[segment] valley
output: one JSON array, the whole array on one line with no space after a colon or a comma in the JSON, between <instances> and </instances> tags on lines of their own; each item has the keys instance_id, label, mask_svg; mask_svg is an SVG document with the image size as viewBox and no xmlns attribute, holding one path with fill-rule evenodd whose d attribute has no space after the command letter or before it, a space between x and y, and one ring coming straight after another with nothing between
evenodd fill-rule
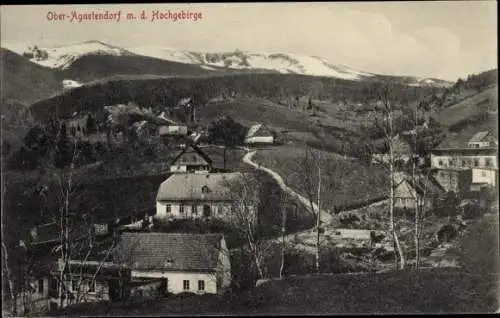
<instances>
[{"instance_id":1,"label":"valley","mask_svg":"<svg viewBox=\"0 0 500 318\"><path fill-rule=\"evenodd\" d=\"M1 49L1 58L5 81L2 88L2 162L5 169L4 211L3 226L8 228L8 248L17 249L20 241L28 242L33 227L53 221L63 206L75 216L88 218L94 223L108 223L120 218L135 220L136 215L156 215L158 210L157 195L160 185L173 174L172 167L186 148L194 144L210 160L210 168L202 173L251 172L259 179L259 230L256 242L247 242L238 231L219 225L182 224L174 230L206 234L213 228L224 232L231 252L233 278L237 283L253 285L250 291L239 291L247 304L223 303L217 312L258 312L273 307L264 299L268 295L277 301L276 312L301 311L293 304L295 292L319 306L317 312L359 312L366 309L382 287L407 294L420 293L437 284L440 291L448 291L453 278L437 278L432 271L419 275L393 269L396 250L393 244L387 203L390 175L384 163L373 161L374 155L384 152L390 142L381 126L384 103L393 103L391 134L407 143L410 139L406 133L422 129L418 147L409 147L409 152L427 158L418 173L430 172L429 153L446 138L461 135L465 143L479 130L496 131L493 125L497 122L496 69L452 83L440 79L378 74L358 70L317 57L281 53L231 52L195 52L153 47L120 47L99 41L88 42L56 48ZM468 233L462 247L463 224L475 226L476 219L462 223L462 196L457 203L440 192L439 205L431 207L422 222L420 250L414 246L414 220L406 206L397 209L395 226L408 264L407 271L413 270L417 250L421 251L422 263L443 243L438 234L444 226L452 227L456 244L470 254L474 246ZM460 307L461 293L439 299L445 304L441 307L425 296L418 305L392 291L388 296L391 300L377 307L382 312L396 312L424 306L444 311ZM255 125L269 129L272 143L248 144L247 134ZM329 306L323 298L306 296L321 287L342 300L344 305ZM367 291L358 308L351 304L347 296L326 284L339 284L351 293ZM266 270L259 277L270 282L254 289L257 276L253 258ZM468 288L475 284L491 288L487 282L468 278L458 287ZM361 231L364 238L339 238L344 230ZM398 173L411 174L411 162L395 164ZM186 131L166 137L160 133L161 126ZM476 299L475 308L489 308L490 304ZM160 300L154 310L167 310L166 301ZM324 276L307 276L320 267ZM323 218L315 226L318 204ZM217 303L207 301L207 313ZM263 249L262 255L252 255L258 247ZM411 185L419 191L427 185ZM489 207L481 207L480 212L487 213ZM212 190L201 190L204 196ZM286 245L280 240L286 235Z\"/></svg>"}]
</instances>

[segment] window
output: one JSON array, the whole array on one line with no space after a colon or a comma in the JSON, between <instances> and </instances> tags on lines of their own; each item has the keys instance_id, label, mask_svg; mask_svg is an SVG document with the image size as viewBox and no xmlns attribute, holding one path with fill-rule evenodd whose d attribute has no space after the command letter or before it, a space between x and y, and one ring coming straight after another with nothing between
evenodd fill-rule
<instances>
[{"instance_id":1,"label":"window","mask_svg":"<svg viewBox=\"0 0 500 318\"><path fill-rule=\"evenodd\" d=\"M199 280L198 283L198 291L204 291L205 289L205 284L204 280Z\"/></svg>"},{"instance_id":2,"label":"window","mask_svg":"<svg viewBox=\"0 0 500 318\"><path fill-rule=\"evenodd\" d=\"M462 160L462 167L465 167L466 165L466 161L464 160Z\"/></svg>"},{"instance_id":3,"label":"window","mask_svg":"<svg viewBox=\"0 0 500 318\"><path fill-rule=\"evenodd\" d=\"M448 160L448 166L451 166L449 167L453 166L453 160L449 159L451 160Z\"/></svg>"},{"instance_id":4,"label":"window","mask_svg":"<svg viewBox=\"0 0 500 318\"><path fill-rule=\"evenodd\" d=\"M211 190L207 187L209 186L203 186L202 189L202 193L209 193L210 191Z\"/></svg>"},{"instance_id":5,"label":"window","mask_svg":"<svg viewBox=\"0 0 500 318\"><path fill-rule=\"evenodd\" d=\"M203 205L203 217L210 217L211 215L211 209L209 205Z\"/></svg>"},{"instance_id":6,"label":"window","mask_svg":"<svg viewBox=\"0 0 500 318\"><path fill-rule=\"evenodd\" d=\"M443 165L443 161L441 160L439 160L438 163L439 166L442 166Z\"/></svg>"},{"instance_id":7,"label":"window","mask_svg":"<svg viewBox=\"0 0 500 318\"><path fill-rule=\"evenodd\" d=\"M192 213L193 215L197 215L197 211L198 213L197 209L197 205L193 204L195 205L192 205Z\"/></svg>"},{"instance_id":8,"label":"window","mask_svg":"<svg viewBox=\"0 0 500 318\"><path fill-rule=\"evenodd\" d=\"M183 280L183 290L189 290L190 288L189 280Z\"/></svg>"},{"instance_id":9,"label":"window","mask_svg":"<svg viewBox=\"0 0 500 318\"><path fill-rule=\"evenodd\" d=\"M486 158L485 161L485 166L489 167L489 165L490 167L492 162L491 158Z\"/></svg>"},{"instance_id":10,"label":"window","mask_svg":"<svg viewBox=\"0 0 500 318\"><path fill-rule=\"evenodd\" d=\"M179 207L179 210L181 214L184 214L185 212L184 207L185 206L181 204Z\"/></svg>"},{"instance_id":11,"label":"window","mask_svg":"<svg viewBox=\"0 0 500 318\"><path fill-rule=\"evenodd\" d=\"M57 280L55 277L51 277L50 284L50 288L52 291L56 291L58 289L58 285Z\"/></svg>"},{"instance_id":12,"label":"window","mask_svg":"<svg viewBox=\"0 0 500 318\"><path fill-rule=\"evenodd\" d=\"M39 294L43 294L44 290L44 281L43 279L39 279L38 282L38 292Z\"/></svg>"},{"instance_id":13,"label":"window","mask_svg":"<svg viewBox=\"0 0 500 318\"><path fill-rule=\"evenodd\" d=\"M71 281L72 285L71 284L72 291L77 291L78 285L78 280L73 280Z\"/></svg>"},{"instance_id":14,"label":"window","mask_svg":"<svg viewBox=\"0 0 500 318\"><path fill-rule=\"evenodd\" d=\"M479 166L479 159L474 159L474 166L477 167Z\"/></svg>"},{"instance_id":15,"label":"window","mask_svg":"<svg viewBox=\"0 0 500 318\"><path fill-rule=\"evenodd\" d=\"M166 213L171 213L171 205L169 204L167 205L166 206Z\"/></svg>"}]
</instances>

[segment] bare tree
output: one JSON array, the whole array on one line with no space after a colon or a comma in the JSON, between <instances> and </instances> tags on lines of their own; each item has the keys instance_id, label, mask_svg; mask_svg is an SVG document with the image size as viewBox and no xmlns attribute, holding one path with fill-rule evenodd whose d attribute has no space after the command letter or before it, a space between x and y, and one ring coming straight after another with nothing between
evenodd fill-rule
<instances>
[{"instance_id":1,"label":"bare tree","mask_svg":"<svg viewBox=\"0 0 500 318\"><path fill-rule=\"evenodd\" d=\"M246 244L249 250L253 262L258 274L261 279L265 277L264 260L264 253L266 249L266 242L259 233L258 210L260 199L260 188L258 179L252 173L242 173L240 178L236 180L227 180L227 186L230 190L229 192L232 204L231 209L231 220L233 225L244 235Z\"/></svg>"},{"instance_id":2,"label":"bare tree","mask_svg":"<svg viewBox=\"0 0 500 318\"><path fill-rule=\"evenodd\" d=\"M316 155L309 147L305 153L301 166L303 169L303 175L306 194L309 202L311 211L316 217L316 227L315 225L316 236L315 268L318 273L320 272L320 248L321 250L320 240L322 220L321 209L322 195L325 190L321 186L322 170L321 154L318 152Z\"/></svg>"},{"instance_id":3,"label":"bare tree","mask_svg":"<svg viewBox=\"0 0 500 318\"><path fill-rule=\"evenodd\" d=\"M377 124L382 131L388 148L388 157L384 165L388 168L389 180L389 217L390 229L393 239L393 244L395 252L395 267L398 268L398 259L399 261L399 269L404 269L406 263L401 242L400 241L397 232L394 212L395 200L394 200L397 183L395 181L395 165L398 155L395 151L395 143L399 137L395 130L394 123L395 111L393 103L394 103L391 92L391 88L389 83L385 83L378 93L379 97L380 105L375 111ZM377 115L381 115L381 121Z\"/></svg>"}]
</instances>

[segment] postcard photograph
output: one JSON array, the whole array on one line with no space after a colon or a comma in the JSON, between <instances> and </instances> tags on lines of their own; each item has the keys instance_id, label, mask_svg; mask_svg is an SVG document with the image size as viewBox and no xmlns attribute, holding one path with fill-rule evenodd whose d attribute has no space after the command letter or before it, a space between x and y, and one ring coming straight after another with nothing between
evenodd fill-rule
<instances>
[{"instance_id":1,"label":"postcard photograph","mask_svg":"<svg viewBox=\"0 0 500 318\"><path fill-rule=\"evenodd\" d=\"M383 1L379 2L161 3L74 5L2 5L0 53L1 134L2 316L136 316L333 315L495 313L500 311L498 172L498 114L497 1Z\"/></svg>"}]
</instances>

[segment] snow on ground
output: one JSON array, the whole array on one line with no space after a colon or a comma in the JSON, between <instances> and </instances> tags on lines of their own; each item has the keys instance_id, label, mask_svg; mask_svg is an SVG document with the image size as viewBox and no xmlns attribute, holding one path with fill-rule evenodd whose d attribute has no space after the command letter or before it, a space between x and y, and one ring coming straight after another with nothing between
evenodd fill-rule
<instances>
[{"instance_id":1,"label":"snow on ground","mask_svg":"<svg viewBox=\"0 0 500 318\"><path fill-rule=\"evenodd\" d=\"M102 54L118 56L123 55L140 55L175 62L198 65L203 68L213 70L217 68L246 69L254 69L275 71L286 74L290 73L314 76L321 76L338 78L350 80L357 80L376 75L368 72L359 71L342 64L335 64L321 57L303 55L291 53L259 52L244 52L240 51L228 52L196 52L177 50L173 48L151 45L126 48L121 48L98 41L89 41L78 44L48 48L39 48L47 53L47 58L34 58L30 61L46 67L65 69L82 56L92 54ZM28 50L29 45L21 43L2 43L2 46L21 55ZM431 78L416 78L409 86L438 85L437 81Z\"/></svg>"},{"instance_id":2,"label":"snow on ground","mask_svg":"<svg viewBox=\"0 0 500 318\"><path fill-rule=\"evenodd\" d=\"M206 59L207 52L200 52L196 53L184 51L179 51L168 48L164 48L156 46L144 46L140 47L127 48L127 50L136 54L177 62L202 65L201 66L208 69L212 66L219 67L228 67L234 69L262 69L273 70L282 73L294 73L315 76L326 76L353 80L357 80L364 76L372 76L373 74L357 71L343 65L336 65L329 63L325 60L317 57L287 53L275 53L267 52L257 53L239 52L238 54L224 53L219 53L217 59L209 62Z\"/></svg>"}]
</instances>

